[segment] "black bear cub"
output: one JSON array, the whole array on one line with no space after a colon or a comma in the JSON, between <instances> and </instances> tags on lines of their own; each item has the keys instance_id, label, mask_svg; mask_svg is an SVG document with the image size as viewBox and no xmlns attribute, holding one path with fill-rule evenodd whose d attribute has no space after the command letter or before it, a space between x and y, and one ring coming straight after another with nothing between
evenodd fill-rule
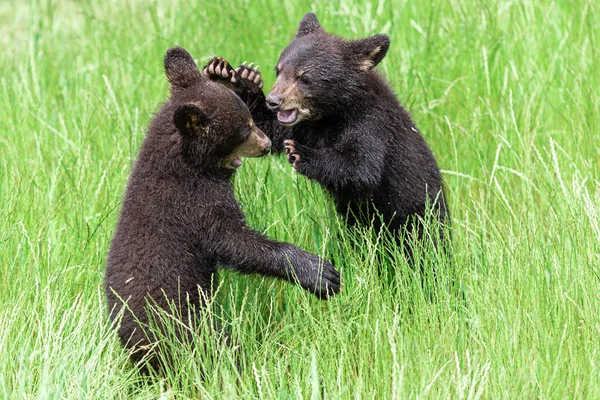
<instances>
[{"instance_id":1,"label":"black bear cub","mask_svg":"<svg viewBox=\"0 0 600 400\"><path fill-rule=\"evenodd\" d=\"M188 325L188 317L201 309L205 301L211 294L211 283L216 280L217 267L226 267L242 273L257 273L296 282L322 299L340 290L340 275L330 263L293 245L270 240L245 226L244 216L236 201L231 181L232 174L242 163L241 157L261 157L269 151L271 142L255 124L247 107L234 92L204 77L186 50L176 47L168 50L164 59L164 68L171 87L171 97L160 109L152 121L132 171L125 193L120 217L108 256L105 279L105 288L112 319L126 303L119 335L125 347L139 350L132 353L134 361L139 361L157 338L147 331L147 324L154 319L151 309L158 307L170 313L174 304L184 325ZM153 366L159 366L151 353L149 358Z\"/></svg>"},{"instance_id":2,"label":"black bear cub","mask_svg":"<svg viewBox=\"0 0 600 400\"><path fill-rule=\"evenodd\" d=\"M346 216L349 224L375 225L376 229L385 226L395 234L405 227L422 235L422 221L428 203L443 226L447 218L443 183L436 160L406 110L402 108L393 92L378 72L373 69L385 56L390 44L389 36L381 34L359 40L345 40L324 31L313 13L307 13L301 22L295 39L284 49L275 68L277 79L267 97L263 95L260 74L250 65L243 64L234 71L224 59L216 58L204 69L213 80L228 84L249 106L255 121L273 142L273 152L285 151L289 161L299 173L320 183L330 192L336 204L338 212Z\"/></svg>"}]
</instances>

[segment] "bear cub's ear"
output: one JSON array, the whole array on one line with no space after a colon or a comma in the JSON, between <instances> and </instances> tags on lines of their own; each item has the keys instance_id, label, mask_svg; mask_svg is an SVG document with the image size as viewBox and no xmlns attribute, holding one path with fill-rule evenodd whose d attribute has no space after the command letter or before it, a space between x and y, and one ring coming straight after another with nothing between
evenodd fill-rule
<instances>
[{"instance_id":1,"label":"bear cub's ear","mask_svg":"<svg viewBox=\"0 0 600 400\"><path fill-rule=\"evenodd\" d=\"M168 50L164 58L164 63L165 73L172 87L177 87L184 88L188 87L202 79L202 76L196 64L190 54L184 49L180 47L173 47Z\"/></svg>"},{"instance_id":2,"label":"bear cub's ear","mask_svg":"<svg viewBox=\"0 0 600 400\"><path fill-rule=\"evenodd\" d=\"M310 34L319 30L323 30L315 14L309 11L303 18L299 25L298 31L296 36L298 37Z\"/></svg>"},{"instance_id":3,"label":"bear cub's ear","mask_svg":"<svg viewBox=\"0 0 600 400\"><path fill-rule=\"evenodd\" d=\"M207 132L210 120L206 113L197 106L193 104L185 104L177 108L174 114L174 121L175 125L182 135L197 135L204 132Z\"/></svg>"},{"instance_id":4,"label":"bear cub's ear","mask_svg":"<svg viewBox=\"0 0 600 400\"><path fill-rule=\"evenodd\" d=\"M351 50L358 59L359 69L362 71L368 71L375 67L385 56L389 48L390 44L389 36L382 34L378 34L368 38L351 41Z\"/></svg>"}]
</instances>

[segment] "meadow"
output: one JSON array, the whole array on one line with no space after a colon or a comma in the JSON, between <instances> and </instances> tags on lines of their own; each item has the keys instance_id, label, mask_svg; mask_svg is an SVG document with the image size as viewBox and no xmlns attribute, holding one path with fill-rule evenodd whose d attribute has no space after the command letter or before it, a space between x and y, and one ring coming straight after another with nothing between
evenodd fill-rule
<instances>
[{"instance_id":1,"label":"meadow","mask_svg":"<svg viewBox=\"0 0 600 400\"><path fill-rule=\"evenodd\" d=\"M214 2L150 1L33 0L0 4L0 398L168 399L173 398L391 399L421 398L600 398L600 67L600 4L593 0L379 1L340 0L279 2L271 0ZM169 92L161 61L168 47L179 45L189 50L200 65L219 54L236 64L246 60L260 64L267 91L274 81L273 66L306 11L315 11L325 29L350 39L387 32L392 46L378 69L387 78L433 150L444 175L452 218L452 263L421 252L424 265L438 267L439 281L425 286L419 272L410 268L394 245L368 231L348 232L321 187L296 174L282 156L247 160L234 178L237 196L251 226L277 240L288 241L331 260L341 272L345 287L339 295L324 303L299 288L274 279L221 273L218 294L207 318L220 320L232 333L236 348L210 342L211 351L221 356L208 359L198 348L179 353L178 366L164 377L144 377L131 367L108 318L102 286L105 258L118 217L122 193L149 120Z\"/></svg>"}]
</instances>

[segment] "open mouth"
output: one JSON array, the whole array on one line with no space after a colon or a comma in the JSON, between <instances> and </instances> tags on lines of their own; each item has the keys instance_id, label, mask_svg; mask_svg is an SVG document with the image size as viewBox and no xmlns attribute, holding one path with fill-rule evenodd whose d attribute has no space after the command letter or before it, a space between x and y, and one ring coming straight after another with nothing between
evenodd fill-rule
<instances>
[{"instance_id":1,"label":"open mouth","mask_svg":"<svg viewBox=\"0 0 600 400\"><path fill-rule=\"evenodd\" d=\"M243 163L240 157L237 157L232 159L224 161L221 163L221 167L224 168L230 169L234 169L234 170L241 166Z\"/></svg>"},{"instance_id":2,"label":"open mouth","mask_svg":"<svg viewBox=\"0 0 600 400\"><path fill-rule=\"evenodd\" d=\"M282 124L286 125L290 125L294 124L297 120L298 116L298 110L299 109L296 108L289 110L282 110L278 111L277 115L278 121Z\"/></svg>"}]
</instances>

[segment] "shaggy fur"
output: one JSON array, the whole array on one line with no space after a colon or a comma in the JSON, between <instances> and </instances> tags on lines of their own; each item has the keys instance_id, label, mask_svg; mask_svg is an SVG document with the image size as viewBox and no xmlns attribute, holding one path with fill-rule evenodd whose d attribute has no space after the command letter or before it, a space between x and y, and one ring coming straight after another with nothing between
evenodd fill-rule
<instances>
[{"instance_id":1,"label":"shaggy fur","mask_svg":"<svg viewBox=\"0 0 600 400\"><path fill-rule=\"evenodd\" d=\"M132 171L124 197L120 218L108 255L105 280L105 288L112 319L126 305L119 333L125 347L137 349L133 357L136 362L143 357L156 337L145 333L147 325L153 318L148 303L169 312L174 305L185 325L189 316L201 309L205 299L211 296L211 283L216 280L217 267L226 267L245 274L256 273L296 282L322 299L337 293L340 288L339 274L331 264L290 244L272 241L247 227L234 195L231 179L243 156L261 156L268 152L271 144L268 138L254 125L248 108L232 91L205 78L200 72L190 55L182 48L171 48L164 59L165 72L171 85L171 97L161 108L152 121Z\"/></svg>"},{"instance_id":2,"label":"shaggy fur","mask_svg":"<svg viewBox=\"0 0 600 400\"><path fill-rule=\"evenodd\" d=\"M441 174L433 154L406 110L402 108L393 92L378 72L373 69L384 57L389 47L389 36L381 34L359 40L345 40L324 31L314 14L308 12L301 22L296 37L282 52L275 68L277 75L276 82L266 98L263 93L260 75L252 66L243 65L234 71L241 79L228 80L229 64L221 59L216 59L208 66L213 72L218 65L220 74L207 72L212 79L227 83L249 106L255 121L273 142L273 152L285 151L289 161L299 173L318 182L330 192L336 204L337 211L346 217L349 224L374 225L378 230L384 225L395 234L405 227L422 235L422 220L425 216L428 203L442 224L449 223ZM440 237L444 236L444 230L440 228Z\"/></svg>"}]
</instances>

